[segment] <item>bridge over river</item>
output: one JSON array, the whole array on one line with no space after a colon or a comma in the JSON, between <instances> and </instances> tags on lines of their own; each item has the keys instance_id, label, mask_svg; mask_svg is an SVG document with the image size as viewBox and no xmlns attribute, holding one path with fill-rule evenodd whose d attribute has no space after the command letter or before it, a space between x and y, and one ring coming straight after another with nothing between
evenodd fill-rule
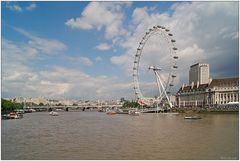
<instances>
[{"instance_id":1,"label":"bridge over river","mask_svg":"<svg viewBox=\"0 0 240 161\"><path fill-rule=\"evenodd\" d=\"M104 112L107 108L110 109L118 108L122 107L122 105L116 104L112 104L108 105L104 105L100 106L96 105L80 105L74 106L70 105L54 106L38 106L28 107L26 108L31 108L36 110L37 111L49 111L51 108L51 110L55 110L60 109L66 111L83 111L88 110L92 111L97 110L104 110Z\"/></svg>"}]
</instances>

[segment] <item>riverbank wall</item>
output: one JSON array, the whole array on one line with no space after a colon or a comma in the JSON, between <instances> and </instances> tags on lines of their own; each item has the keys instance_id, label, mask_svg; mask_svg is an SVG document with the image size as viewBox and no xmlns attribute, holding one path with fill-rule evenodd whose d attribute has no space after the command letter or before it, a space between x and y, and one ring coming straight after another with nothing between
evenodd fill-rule
<instances>
[{"instance_id":1,"label":"riverbank wall","mask_svg":"<svg viewBox=\"0 0 240 161\"><path fill-rule=\"evenodd\" d=\"M237 104L233 105L229 104L224 104L226 105L217 105L201 107L175 107L171 109L173 112L186 113L192 113L190 112L199 113L224 113L235 112L239 112L239 105Z\"/></svg>"}]
</instances>

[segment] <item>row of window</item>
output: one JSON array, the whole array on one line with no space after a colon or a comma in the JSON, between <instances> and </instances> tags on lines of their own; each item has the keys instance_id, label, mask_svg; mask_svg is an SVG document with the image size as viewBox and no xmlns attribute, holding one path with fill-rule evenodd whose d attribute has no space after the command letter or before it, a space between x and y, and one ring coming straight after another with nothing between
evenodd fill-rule
<instances>
[{"instance_id":1,"label":"row of window","mask_svg":"<svg viewBox=\"0 0 240 161\"><path fill-rule=\"evenodd\" d=\"M203 101L181 101L180 104L182 106L198 106L203 105Z\"/></svg>"},{"instance_id":2,"label":"row of window","mask_svg":"<svg viewBox=\"0 0 240 161\"><path fill-rule=\"evenodd\" d=\"M219 98L224 99L222 98L226 99L229 98L227 99L232 98L234 97L234 98L238 97L238 93L227 93L229 94L223 93L225 94L221 93L220 94L216 94L216 98Z\"/></svg>"},{"instance_id":3,"label":"row of window","mask_svg":"<svg viewBox=\"0 0 240 161\"><path fill-rule=\"evenodd\" d=\"M213 89L218 90L234 90L238 89L238 86L233 86L235 87L216 87Z\"/></svg>"}]
</instances>

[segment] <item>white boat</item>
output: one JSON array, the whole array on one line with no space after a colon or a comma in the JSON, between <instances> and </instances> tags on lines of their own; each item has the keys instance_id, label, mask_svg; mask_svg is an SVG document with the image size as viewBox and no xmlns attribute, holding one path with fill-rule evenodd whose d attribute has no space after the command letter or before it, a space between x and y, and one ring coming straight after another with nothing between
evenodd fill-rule
<instances>
[{"instance_id":1,"label":"white boat","mask_svg":"<svg viewBox=\"0 0 240 161\"><path fill-rule=\"evenodd\" d=\"M188 116L184 117L184 119L201 119L201 117L199 116Z\"/></svg>"},{"instance_id":2,"label":"white boat","mask_svg":"<svg viewBox=\"0 0 240 161\"><path fill-rule=\"evenodd\" d=\"M65 111L62 109L56 109L56 111Z\"/></svg>"},{"instance_id":3,"label":"white boat","mask_svg":"<svg viewBox=\"0 0 240 161\"><path fill-rule=\"evenodd\" d=\"M134 116L139 116L141 112L139 111L133 110L129 110L128 114Z\"/></svg>"},{"instance_id":4,"label":"white boat","mask_svg":"<svg viewBox=\"0 0 240 161\"><path fill-rule=\"evenodd\" d=\"M30 109L32 112L36 112L36 110L32 108Z\"/></svg>"},{"instance_id":5,"label":"white boat","mask_svg":"<svg viewBox=\"0 0 240 161\"><path fill-rule=\"evenodd\" d=\"M58 112L52 111L49 113L49 115L54 116L58 116L59 115Z\"/></svg>"},{"instance_id":6,"label":"white boat","mask_svg":"<svg viewBox=\"0 0 240 161\"><path fill-rule=\"evenodd\" d=\"M23 118L23 115L21 114L19 114L15 112L11 112L8 114L3 115L3 117L1 118L6 119L19 119Z\"/></svg>"},{"instance_id":7,"label":"white boat","mask_svg":"<svg viewBox=\"0 0 240 161\"><path fill-rule=\"evenodd\" d=\"M109 115L113 115L117 114L117 112L112 110L108 110L107 112L106 110L106 114Z\"/></svg>"}]
</instances>

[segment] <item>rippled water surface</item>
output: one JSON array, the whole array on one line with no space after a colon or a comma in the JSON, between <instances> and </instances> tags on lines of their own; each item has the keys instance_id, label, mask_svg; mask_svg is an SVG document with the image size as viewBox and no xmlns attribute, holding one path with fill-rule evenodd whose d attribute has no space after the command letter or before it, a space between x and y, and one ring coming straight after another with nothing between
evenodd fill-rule
<instances>
[{"instance_id":1,"label":"rippled water surface","mask_svg":"<svg viewBox=\"0 0 240 161\"><path fill-rule=\"evenodd\" d=\"M55 159L59 160L66 159L74 159L78 160L89 159L99 159L103 160L108 159L139 159L200 159L238 159L239 145L238 122L238 114L201 114L202 119L198 120L184 120L184 115L180 114L176 115L172 114L144 114L140 116L118 115L109 116L104 113L94 112L62 112L58 117L49 116L47 112L25 114L23 119L17 120L2 120L1 125L1 154L2 159Z\"/></svg>"}]
</instances>

